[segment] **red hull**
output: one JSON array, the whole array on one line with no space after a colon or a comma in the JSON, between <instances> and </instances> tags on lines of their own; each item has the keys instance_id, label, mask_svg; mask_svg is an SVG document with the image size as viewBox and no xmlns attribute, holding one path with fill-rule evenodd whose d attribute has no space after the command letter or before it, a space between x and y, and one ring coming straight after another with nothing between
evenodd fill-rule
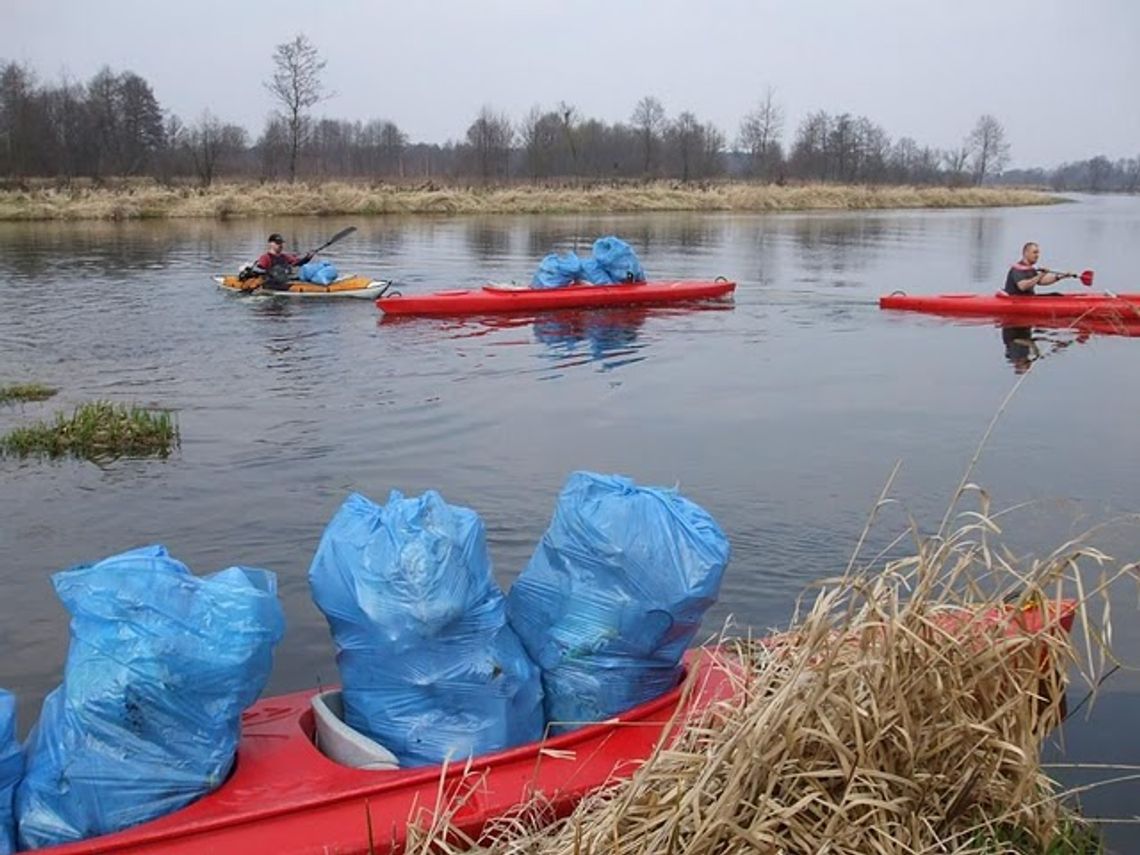
<instances>
[{"instance_id":1,"label":"red hull","mask_svg":"<svg viewBox=\"0 0 1140 855\"><path fill-rule=\"evenodd\" d=\"M879 308L924 312L945 315L977 315L1014 318L1033 317L1046 319L1077 318L1090 318L1116 320L1126 323L1140 322L1140 294L1069 294L1054 296L1039 295L1018 297L999 292L993 295L958 293L935 295L919 295L893 294L880 297Z\"/></svg>"},{"instance_id":2,"label":"red hull","mask_svg":"<svg viewBox=\"0 0 1140 855\"><path fill-rule=\"evenodd\" d=\"M638 283L599 286L579 285L547 289L514 288L487 286L481 289L443 291L422 295L382 297L375 302L386 315L455 316L462 315L544 311L558 309L578 309L628 305L669 303L720 298L731 294L737 285L733 282L718 280Z\"/></svg>"}]
</instances>

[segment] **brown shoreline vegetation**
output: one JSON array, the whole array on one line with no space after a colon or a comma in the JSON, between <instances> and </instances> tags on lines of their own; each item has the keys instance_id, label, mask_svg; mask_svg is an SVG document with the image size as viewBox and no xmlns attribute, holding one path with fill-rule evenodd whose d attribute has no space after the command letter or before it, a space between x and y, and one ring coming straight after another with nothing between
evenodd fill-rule
<instances>
[{"instance_id":1,"label":"brown shoreline vegetation","mask_svg":"<svg viewBox=\"0 0 1140 855\"><path fill-rule=\"evenodd\" d=\"M566 819L555 821L539 799L493 825L479 841L465 838L448 820L465 806L460 795L438 813L428 810L409 824L409 854L478 852L487 855L598 855L793 853L911 855L918 852L1096 853L1103 850L1098 832L1075 813L1080 791L1065 793L1049 777L1040 757L1047 737L1065 716L1063 670L1076 694L1095 693L1110 663L1107 589L1125 577L1136 579L1139 564L1116 561L1077 538L1043 560L1018 562L997 543L999 514L990 514L982 493L981 510L959 516L960 528L946 537L914 538L916 554L865 569L852 565L842 577L825 581L776 644L741 640L721 644L726 669L735 676L736 696L680 723L674 744L662 747L627 780L586 800ZM977 615L1037 606L1058 612L1063 597L1080 602L1071 634L1053 624L1038 632L1010 631L1010 623L962 620L951 630L946 613ZM478 793L478 776L472 774L470 792Z\"/></svg>"},{"instance_id":2,"label":"brown shoreline vegetation","mask_svg":"<svg viewBox=\"0 0 1140 855\"><path fill-rule=\"evenodd\" d=\"M89 182L61 186L46 182L28 182L0 190L0 221L176 219L408 214L510 214L720 211L757 212L910 208L963 208L1052 204L1064 200L1047 192L1026 188L805 184L785 185L732 182L685 183L673 181L466 186L432 182L392 184L337 182L215 184L208 188L162 184L144 180L121 180L94 185Z\"/></svg>"}]
</instances>

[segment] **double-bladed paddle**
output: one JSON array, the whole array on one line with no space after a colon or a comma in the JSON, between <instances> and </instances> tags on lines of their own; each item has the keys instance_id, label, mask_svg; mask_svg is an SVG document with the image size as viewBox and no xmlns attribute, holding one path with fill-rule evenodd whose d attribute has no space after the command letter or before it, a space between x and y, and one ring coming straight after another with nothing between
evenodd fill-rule
<instances>
[{"instance_id":1,"label":"double-bladed paddle","mask_svg":"<svg viewBox=\"0 0 1140 855\"><path fill-rule=\"evenodd\" d=\"M1060 279L1069 278L1078 278L1085 287L1091 287L1094 279L1094 271L1090 270L1085 270L1078 274L1074 272L1064 272L1056 271L1044 268L1038 268L1039 272L1050 273L1056 276Z\"/></svg>"}]
</instances>

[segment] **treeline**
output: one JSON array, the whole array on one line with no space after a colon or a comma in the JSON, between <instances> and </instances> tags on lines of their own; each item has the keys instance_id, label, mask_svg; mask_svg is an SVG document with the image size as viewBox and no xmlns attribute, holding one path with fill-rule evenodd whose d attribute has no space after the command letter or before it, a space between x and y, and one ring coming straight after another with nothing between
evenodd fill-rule
<instances>
[{"instance_id":1,"label":"treeline","mask_svg":"<svg viewBox=\"0 0 1140 855\"><path fill-rule=\"evenodd\" d=\"M1097 156L1089 159L1065 164L1053 170L1033 169L1008 170L1001 177L1002 183L1010 184L1047 186L1059 191L1115 192L1140 193L1140 156L1133 158L1123 158L1113 161L1104 156Z\"/></svg>"},{"instance_id":2,"label":"treeline","mask_svg":"<svg viewBox=\"0 0 1140 855\"><path fill-rule=\"evenodd\" d=\"M906 136L894 140L868 117L817 111L807 116L787 138L783 110L769 89L731 136L687 110L671 118L660 101L648 95L635 105L627 122L609 123L582 115L575 106L534 107L518 121L487 106L478 112L460 140L443 144L413 143L394 121L379 119L366 122L310 117L305 109L320 100L319 73L323 67L313 47L302 38L277 48L279 73L267 87L279 101L293 81L280 75L297 66L296 57L307 59L309 96L271 114L256 139L242 126L223 122L207 111L189 124L162 108L148 82L134 73L103 69L85 83L67 79L55 84L41 83L27 67L11 62L0 66L0 178L54 177L59 179L149 176L165 182L189 178L207 186L219 178L269 180L303 178L430 179L490 182L659 178L700 182L729 176L767 182L808 181L959 186L1000 181L1052 186L1058 189L1137 190L1140 159L1111 162L1102 157L1056 169L1003 172L1010 151L1001 125L993 116L983 115L958 148L944 149L923 145Z\"/></svg>"}]
</instances>

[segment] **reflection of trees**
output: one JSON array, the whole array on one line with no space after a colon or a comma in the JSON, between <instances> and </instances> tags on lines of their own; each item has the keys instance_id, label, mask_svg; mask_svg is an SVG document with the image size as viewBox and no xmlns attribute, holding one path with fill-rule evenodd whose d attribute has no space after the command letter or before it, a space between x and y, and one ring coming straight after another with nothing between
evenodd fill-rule
<instances>
[{"instance_id":1,"label":"reflection of trees","mask_svg":"<svg viewBox=\"0 0 1140 855\"><path fill-rule=\"evenodd\" d=\"M792 220L791 232L805 268L815 272L824 270L839 271L865 268L873 257L873 251L881 247L884 238L891 225L881 217L822 217L808 216Z\"/></svg>"},{"instance_id":2,"label":"reflection of trees","mask_svg":"<svg viewBox=\"0 0 1140 855\"><path fill-rule=\"evenodd\" d=\"M126 272L167 267L173 252L193 254L197 260L212 258L228 243L226 233L216 234L219 227L211 222L206 229L187 228L181 224L132 224L128 226L101 222L85 223L39 223L4 225L4 251L0 256L0 269L29 277L121 276Z\"/></svg>"},{"instance_id":3,"label":"reflection of trees","mask_svg":"<svg viewBox=\"0 0 1140 855\"><path fill-rule=\"evenodd\" d=\"M593 242L599 235L590 230L590 226L562 219L555 220L543 219L534 219L527 223L525 242L529 256L537 263L539 259L552 252L576 251L580 254L589 254Z\"/></svg>"},{"instance_id":4,"label":"reflection of trees","mask_svg":"<svg viewBox=\"0 0 1140 855\"><path fill-rule=\"evenodd\" d=\"M469 220L465 226L465 236L467 245L472 255L483 261L502 258L508 254L510 249L512 227L501 219L495 219L479 217Z\"/></svg>"},{"instance_id":5,"label":"reflection of trees","mask_svg":"<svg viewBox=\"0 0 1140 855\"><path fill-rule=\"evenodd\" d=\"M1001 217L990 214L979 214L972 217L970 222L971 244L971 273L973 281L981 283L992 282L995 290L1003 286L1003 279L993 267L994 259L1000 255L1000 248L1003 238L1003 221Z\"/></svg>"}]
</instances>

